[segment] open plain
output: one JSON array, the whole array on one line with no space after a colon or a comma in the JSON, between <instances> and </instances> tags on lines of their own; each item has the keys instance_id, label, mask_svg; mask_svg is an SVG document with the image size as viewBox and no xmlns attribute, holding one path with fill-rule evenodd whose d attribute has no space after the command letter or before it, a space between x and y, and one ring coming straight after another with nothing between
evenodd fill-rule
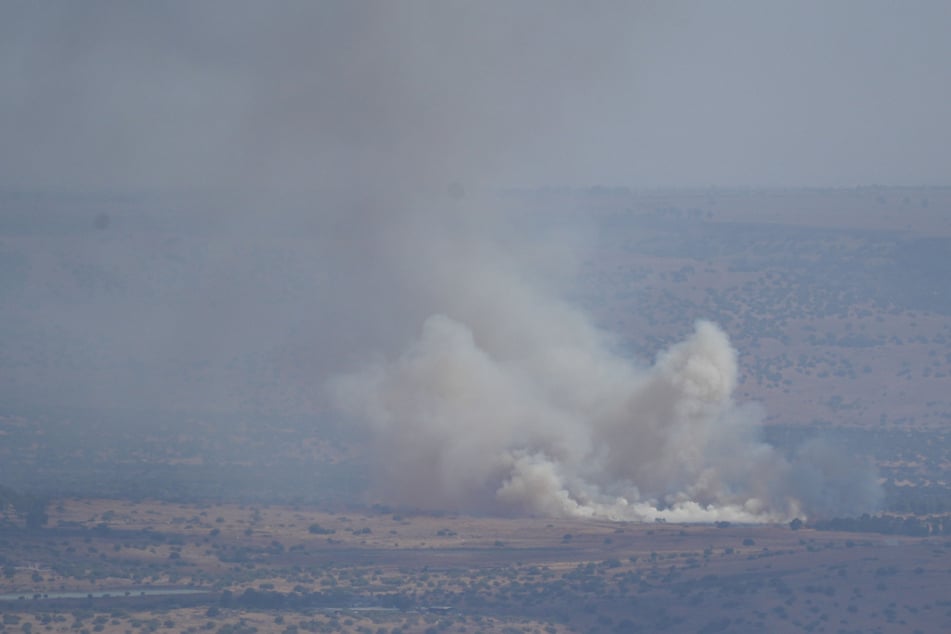
<instances>
[{"instance_id":1,"label":"open plain","mask_svg":"<svg viewBox=\"0 0 951 634\"><path fill-rule=\"evenodd\" d=\"M78 373L92 384L118 376L109 358L84 367L89 354L61 331L40 328L47 303L107 296L138 303L150 287L125 283L122 276L187 274L187 250L206 239L199 229L157 232L128 218L121 247L135 253L133 272L108 269L82 247L96 229L63 224L64 212L46 210L49 223L18 229L16 212L4 216L2 252L9 264L0 284L12 301L3 305L8 337L0 363L8 377L0 420L0 483L34 501L32 516L4 499L0 536L0 608L3 631L150 632L638 632L937 632L951 630L951 566L948 422L951 418L951 307L947 293L951 189L858 189L854 190L633 192L622 190L510 193L508 200L525 225L596 228L570 294L630 357L649 361L704 317L720 324L737 350L740 375L735 400L760 404L762 438L787 455L814 436L874 464L885 493L880 513L858 518L814 517L795 525L631 523L544 517L489 517L448 510L388 507L376 494L374 455L366 450L367 430L348 426L314 403L313 363L306 348L265 356L242 349L204 360L200 347L174 378L160 378L172 405L155 406L117 390L112 407L70 404ZM290 235L280 245L287 281L303 279L302 241ZM176 390L180 384L208 385L213 375L215 391ZM63 396L62 404L44 404L51 393ZM183 281L161 278L156 289ZM142 368L141 384L156 378Z\"/></svg>"},{"instance_id":2,"label":"open plain","mask_svg":"<svg viewBox=\"0 0 951 634\"><path fill-rule=\"evenodd\" d=\"M54 502L48 527L31 531L8 526L0 537L0 554L5 564L0 591L5 630L68 632L200 632L659 632L938 632L950 624L951 542L946 538L824 531L786 526L641 524L541 518L492 518L437 514L401 514L382 508L321 511L303 507L141 502L101 499L70 499ZM64 590L87 594L85 598L56 599ZM188 589L195 594L164 595L166 589Z\"/></svg>"}]
</instances>

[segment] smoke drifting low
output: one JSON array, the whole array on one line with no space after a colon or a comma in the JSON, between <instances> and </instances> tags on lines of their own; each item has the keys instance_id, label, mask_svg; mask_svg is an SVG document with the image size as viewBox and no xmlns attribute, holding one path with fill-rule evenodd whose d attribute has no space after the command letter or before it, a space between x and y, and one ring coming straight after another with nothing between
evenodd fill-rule
<instances>
[{"instance_id":1,"label":"smoke drifting low","mask_svg":"<svg viewBox=\"0 0 951 634\"><path fill-rule=\"evenodd\" d=\"M846 459L831 446L815 441L802 448L791 462L759 438L760 413L755 406L737 404L732 397L737 378L737 356L724 332L711 322L699 321L689 337L662 353L649 368L614 352L609 337L596 329L580 310L526 281L532 276L499 268L485 251L465 263L435 262L432 269L453 271L436 292L442 310L425 319L418 337L392 359L379 361L328 382L332 399L340 411L369 427L373 436L378 494L387 502L419 507L490 513L639 520L764 522L819 515L847 515L873 510L882 498L871 468Z\"/></svg>"}]
</instances>

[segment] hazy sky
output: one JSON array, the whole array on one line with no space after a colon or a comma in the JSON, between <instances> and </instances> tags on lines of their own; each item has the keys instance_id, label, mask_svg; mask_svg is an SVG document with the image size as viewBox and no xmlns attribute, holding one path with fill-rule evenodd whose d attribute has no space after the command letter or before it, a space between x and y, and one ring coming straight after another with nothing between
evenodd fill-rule
<instances>
[{"instance_id":1,"label":"hazy sky","mask_svg":"<svg viewBox=\"0 0 951 634\"><path fill-rule=\"evenodd\" d=\"M359 186L363 182L438 189L455 180L476 186L605 184L630 186L948 184L951 161L951 3L941 0L914 2L546 2L260 2L40 2L9 0L0 5L0 188L93 189Z\"/></svg>"}]
</instances>

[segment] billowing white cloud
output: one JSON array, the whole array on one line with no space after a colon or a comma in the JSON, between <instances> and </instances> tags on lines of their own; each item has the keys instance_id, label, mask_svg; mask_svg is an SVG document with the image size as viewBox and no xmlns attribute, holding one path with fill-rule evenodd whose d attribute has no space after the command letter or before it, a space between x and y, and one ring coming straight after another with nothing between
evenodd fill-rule
<instances>
[{"instance_id":1,"label":"billowing white cloud","mask_svg":"<svg viewBox=\"0 0 951 634\"><path fill-rule=\"evenodd\" d=\"M869 466L834 467L829 448L817 442L803 449L792 463L759 439L757 410L736 405L732 397L737 375L736 355L724 333L712 323L699 321L692 336L661 354L651 367L639 367L614 353L577 311L557 300L529 293L537 300L530 310L506 312L504 304L489 312L500 321L433 315L426 320L419 336L400 356L333 379L329 384L339 410L369 427L373 441L377 492L388 503L467 511L636 520L707 521L783 521L812 514L848 514L873 510L881 497ZM520 343L510 346L499 330Z\"/></svg>"}]
</instances>

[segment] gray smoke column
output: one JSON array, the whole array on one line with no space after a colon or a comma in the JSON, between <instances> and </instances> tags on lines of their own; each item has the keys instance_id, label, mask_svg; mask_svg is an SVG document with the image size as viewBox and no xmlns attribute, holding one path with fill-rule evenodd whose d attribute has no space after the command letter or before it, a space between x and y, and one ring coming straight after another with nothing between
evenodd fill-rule
<instances>
[{"instance_id":1,"label":"gray smoke column","mask_svg":"<svg viewBox=\"0 0 951 634\"><path fill-rule=\"evenodd\" d=\"M792 463L760 439L757 408L737 405L732 396L738 374L736 354L723 331L710 322L698 321L692 335L659 355L649 368L615 353L609 338L594 328L581 311L528 281L532 276L504 266L484 248L469 259L457 248L456 257L430 261L439 311L424 319L418 336L400 353L328 382L333 402L341 413L367 426L375 443L376 491L387 503L475 512L634 520L778 522L814 514L846 514L873 510L882 495L868 465L835 466L831 450L817 441L803 449Z\"/></svg>"}]
</instances>

